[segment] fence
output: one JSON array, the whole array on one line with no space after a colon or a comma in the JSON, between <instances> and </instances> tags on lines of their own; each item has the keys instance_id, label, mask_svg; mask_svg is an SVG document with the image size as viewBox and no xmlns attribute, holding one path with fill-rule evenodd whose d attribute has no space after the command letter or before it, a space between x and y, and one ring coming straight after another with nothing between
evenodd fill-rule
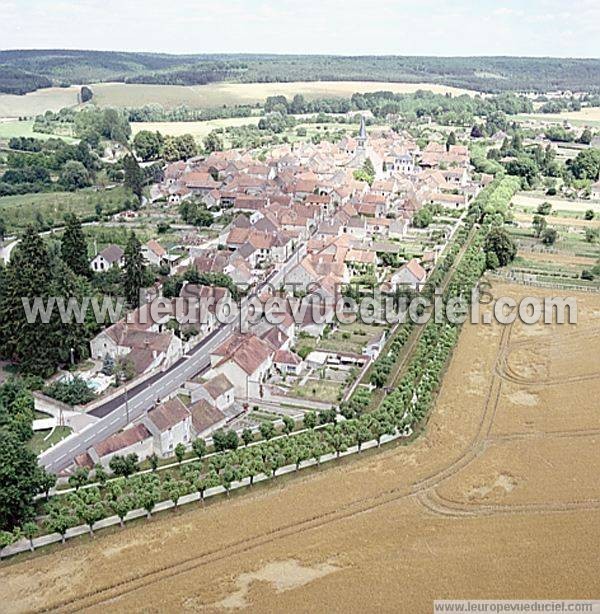
<instances>
[{"instance_id":1,"label":"fence","mask_svg":"<svg viewBox=\"0 0 600 614\"><path fill-rule=\"evenodd\" d=\"M303 461L297 466L293 464L287 465L277 470L276 476L262 474L257 476L253 479L254 484L262 482L307 468L359 453L358 445L354 445L339 454L331 453L321 456L319 460L311 459ZM22 539L4 548L0 553L0 559L12 556L24 552L42 547L62 541L63 537L57 533L53 533L34 538L31 545L28 539ZM410 433L397 433L393 435L383 435L379 444L375 439L362 444L360 451L376 448L387 443L410 436ZM110 516L91 525L93 531L114 526L120 525L121 521L118 516ZM69 539L90 533L90 527L86 525L78 525L67 530L64 539ZM178 502L177 507L200 501L200 495L196 492L181 497ZM168 500L157 503L154 507L152 513L162 512L176 507L172 500ZM124 519L125 522L148 516L146 510L139 508L129 512ZM207 490L204 494L204 499L224 494L228 492L222 485ZM231 485L230 491L236 490L250 486L250 478L248 477Z\"/></svg>"}]
</instances>

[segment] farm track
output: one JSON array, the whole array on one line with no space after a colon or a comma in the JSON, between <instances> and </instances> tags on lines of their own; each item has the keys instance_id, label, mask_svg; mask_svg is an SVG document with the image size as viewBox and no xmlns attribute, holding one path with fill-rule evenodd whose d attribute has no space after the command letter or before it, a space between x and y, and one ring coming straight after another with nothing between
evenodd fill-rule
<instances>
[{"instance_id":1,"label":"farm track","mask_svg":"<svg viewBox=\"0 0 600 614\"><path fill-rule=\"evenodd\" d=\"M536 348L549 348L553 343L552 337L548 336L548 338L536 338L535 340L527 339L517 341L511 344L507 342L499 352L495 367L495 374L505 380L523 386L537 386L541 385L548 386L588 381L596 379L600 376L600 372L578 376L554 378L532 378L521 375L512 368L509 363L509 357L510 353L516 350L529 347L535 344ZM598 337L598 343L600 343L600 330L595 327L590 330L586 329L572 332L569 336L569 340L575 340L584 339L588 342L592 338Z\"/></svg>"},{"instance_id":2,"label":"farm track","mask_svg":"<svg viewBox=\"0 0 600 614\"><path fill-rule=\"evenodd\" d=\"M159 581L189 572L213 562L246 552L290 536L322 527L339 520L345 520L388 504L413 496L420 491L431 488L430 483L436 484L455 474L482 453L483 449L479 450L467 449L450 467L440 470L412 486L394 488L377 495L356 500L347 504L340 509L308 519L300 523L292 523L250 538L237 541L223 548L215 549L157 569L125 579L107 586L59 603L49 608L38 611L77 611L83 608L101 605L117 598L134 592ZM474 233L473 229L444 280L443 289L448 286L451 276L471 242ZM410 344L401 362L395 380L401 374L421 336L424 325ZM480 431L473 441L473 446L477 445L489 408L489 402L493 388L492 384L488 393L485 412L480 421ZM494 402L494 414L500 392L499 385ZM486 432L491 428L492 417Z\"/></svg>"},{"instance_id":3,"label":"farm track","mask_svg":"<svg viewBox=\"0 0 600 614\"><path fill-rule=\"evenodd\" d=\"M269 530L260 534L238 540L223 547L211 549L172 564L166 564L155 569L108 584L96 590L79 595L38 611L77 611L110 603L115 600L169 579L186 574L215 562L232 558L290 537L325 527L333 523L349 519L404 499L414 499L429 513L448 518L475 518L480 516L561 513L579 510L600 510L600 499L577 500L570 503L510 505L472 505L446 500L435 490L438 485L454 476L482 455L490 444L529 438L560 437L587 437L600 435L600 429L561 431L553 433L518 433L502 436L490 436L501 396L503 381L508 379L501 368L509 349L524 343L520 341L511 345L510 341L513 329L512 325L503 328L490 383L484 401L484 409L476 426L476 433L464 451L447 466L414 483L395 487L375 495L358 498L337 509Z\"/></svg>"},{"instance_id":4,"label":"farm track","mask_svg":"<svg viewBox=\"0 0 600 614\"><path fill-rule=\"evenodd\" d=\"M517 515L525 513L561 513L575 511L600 509L600 499L588 499L578 500L567 503L515 504L505 505L474 505L461 503L444 498L433 488L416 496L420 503L429 511L439 515L450 517L473 517L497 515Z\"/></svg>"},{"instance_id":5,"label":"farm track","mask_svg":"<svg viewBox=\"0 0 600 614\"><path fill-rule=\"evenodd\" d=\"M420 495L419 501L429 501L423 498L425 493L443 481L454 475L483 453L485 446L485 437L489 434L499 399L501 383L494 377L487 394L485 408L478 425L478 431L469 447L448 467L436 471L426 478L412 485L390 489L378 495L361 498L347 504L340 509L310 518L300 523L292 523L250 538L237 541L223 548L214 549L178 562L172 565L166 565L157 569L125 579L99 589L56 604L51 608L38 611L77 611L84 608L101 605L160 581L187 573L211 563L241 554L291 536L316 529L338 521L348 519L400 500ZM502 343L506 343L511 331L506 327L502 334Z\"/></svg>"}]
</instances>

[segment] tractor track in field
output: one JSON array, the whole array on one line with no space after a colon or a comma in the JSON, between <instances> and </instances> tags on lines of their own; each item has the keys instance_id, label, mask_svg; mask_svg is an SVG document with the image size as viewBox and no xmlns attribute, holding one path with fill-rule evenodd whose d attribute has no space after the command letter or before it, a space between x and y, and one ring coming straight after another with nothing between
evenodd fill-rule
<instances>
[{"instance_id":1,"label":"tractor track in field","mask_svg":"<svg viewBox=\"0 0 600 614\"><path fill-rule=\"evenodd\" d=\"M436 491L436 487L457 474L483 454L489 445L535 437L586 437L600 435L600 429L561 431L553 433L518 433L506 435L490 436L501 396L503 382L508 380L520 384L530 385L530 381L521 382L518 375L512 376L506 371L509 350L524 343L520 341L510 345L513 327L509 325L503 328L490 383L484 401L484 408L476 427L476 432L468 446L448 465L413 483L388 489L378 494L355 499L339 508L294 522L202 552L173 563L160 566L152 570L130 576L36 611L65 611L70 612L101 606L160 582L189 573L213 563L240 555L290 537L318 529L339 521L343 521L402 500L413 500L430 513L446 518L466 518L479 516L560 513L582 510L600 510L600 500L592 499L577 500L569 503L509 505L470 505L447 500ZM583 377L588 380L598 376Z\"/></svg>"}]
</instances>

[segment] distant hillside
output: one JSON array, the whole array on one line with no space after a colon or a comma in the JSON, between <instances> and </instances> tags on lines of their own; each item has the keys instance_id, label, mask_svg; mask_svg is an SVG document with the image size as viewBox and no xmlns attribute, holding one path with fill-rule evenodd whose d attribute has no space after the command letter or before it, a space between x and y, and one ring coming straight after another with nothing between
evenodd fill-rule
<instances>
[{"instance_id":1,"label":"distant hillside","mask_svg":"<svg viewBox=\"0 0 600 614\"><path fill-rule=\"evenodd\" d=\"M224 55L184 55L64 50L16 50L0 52L0 92L23 93L51 85L82 84L103 81L117 81L131 83L194 85L218 81L251 82L279 82L333 80L337 81L358 80L409 82L429 82L489 92L512 90L526 91L573 90L600 91L600 60L509 57L435 57L367 56L360 57L324 56Z\"/></svg>"}]
</instances>

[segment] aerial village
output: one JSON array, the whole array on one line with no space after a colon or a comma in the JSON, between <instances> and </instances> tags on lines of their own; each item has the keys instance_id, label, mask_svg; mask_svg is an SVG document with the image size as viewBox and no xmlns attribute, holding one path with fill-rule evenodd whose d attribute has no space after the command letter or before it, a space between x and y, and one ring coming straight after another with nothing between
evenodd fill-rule
<instances>
[{"instance_id":1,"label":"aerial village","mask_svg":"<svg viewBox=\"0 0 600 614\"><path fill-rule=\"evenodd\" d=\"M67 470L109 464L112 457L135 453L141 462L150 455L171 458L179 443L189 448L199 436L209 441L215 430L258 430L263 422L280 423L284 416L299 420L305 411L326 411L336 407L355 391L359 378L380 354L393 327L381 317L381 322L342 324L333 317L316 318L310 308L299 319L288 306L307 300L312 288L335 301L342 289L360 283L388 296L402 290L418 294L460 223L471 199L493 178L484 174L471 178L468 147L432 139L423 150L409 135L382 128L368 132L364 116L357 134L335 142L276 145L265 160L256 158L252 151L229 150L166 165L162 182L152 185L149 206L161 215L188 202L200 202L214 217L219 234L185 233L180 245L166 249L157 235L141 247L147 263L163 267L175 278L192 269L201 281L205 275L224 275L233 283L228 287L183 281L168 297L160 283L147 290L147 302L162 296L167 313L159 319L144 317L147 303L98 334L91 342L91 358L98 367L83 375L100 396L85 411L101 416L103 406L117 393L109 390L111 379L101 368L125 356L133 369L131 387L141 385L193 355L203 354L183 383L155 399L153 406L119 430L90 445ZM263 319L246 327L220 327L213 310L201 323L181 326L175 323L175 299L211 299L216 303L233 290L241 296L253 295L262 300L275 293L288 299L276 325ZM90 263L95 272L124 266L123 248L109 244ZM125 212L120 218L135 217L138 212Z\"/></svg>"}]
</instances>

